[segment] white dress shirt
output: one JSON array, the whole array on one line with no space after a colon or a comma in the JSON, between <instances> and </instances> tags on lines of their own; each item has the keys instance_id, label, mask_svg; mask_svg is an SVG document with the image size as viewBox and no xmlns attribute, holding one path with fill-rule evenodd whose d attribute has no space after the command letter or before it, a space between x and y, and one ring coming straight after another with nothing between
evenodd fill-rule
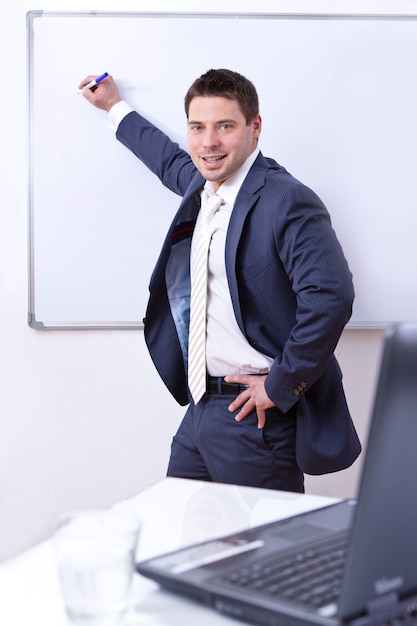
<instances>
[{"instance_id":1,"label":"white dress shirt","mask_svg":"<svg viewBox=\"0 0 417 626\"><path fill-rule=\"evenodd\" d=\"M257 351L250 345L238 326L234 313L226 274L225 257L225 245L228 226L236 197L245 178L259 153L257 148L247 159L238 171L227 179L216 192L223 198L223 203L214 218L214 230L209 250L208 263L208 291L206 357L208 374L214 376L223 376L229 374L247 374L267 373L272 363L272 359ZM212 183L207 181L205 187L213 192Z\"/></svg>"}]
</instances>

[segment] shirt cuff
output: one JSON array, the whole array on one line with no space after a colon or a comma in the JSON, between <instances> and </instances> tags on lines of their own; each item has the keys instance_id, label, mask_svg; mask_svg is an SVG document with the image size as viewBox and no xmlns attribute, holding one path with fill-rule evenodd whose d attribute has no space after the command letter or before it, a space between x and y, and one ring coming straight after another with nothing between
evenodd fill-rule
<instances>
[{"instance_id":1,"label":"shirt cuff","mask_svg":"<svg viewBox=\"0 0 417 626\"><path fill-rule=\"evenodd\" d=\"M114 105L108 112L108 123L110 128L116 132L120 123L124 117L134 110L127 102L121 100Z\"/></svg>"}]
</instances>

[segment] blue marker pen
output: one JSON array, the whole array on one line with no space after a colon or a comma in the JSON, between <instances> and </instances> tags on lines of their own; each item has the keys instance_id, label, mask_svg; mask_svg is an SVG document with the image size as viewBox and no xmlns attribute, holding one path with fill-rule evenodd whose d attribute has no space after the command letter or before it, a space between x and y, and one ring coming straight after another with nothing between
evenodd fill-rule
<instances>
[{"instance_id":1,"label":"blue marker pen","mask_svg":"<svg viewBox=\"0 0 417 626\"><path fill-rule=\"evenodd\" d=\"M84 88L88 88L90 89L95 86L101 81L107 77L108 75L108 73L106 72L101 75L87 84ZM82 93L82 89L78 89L78 94L80 94Z\"/></svg>"}]
</instances>

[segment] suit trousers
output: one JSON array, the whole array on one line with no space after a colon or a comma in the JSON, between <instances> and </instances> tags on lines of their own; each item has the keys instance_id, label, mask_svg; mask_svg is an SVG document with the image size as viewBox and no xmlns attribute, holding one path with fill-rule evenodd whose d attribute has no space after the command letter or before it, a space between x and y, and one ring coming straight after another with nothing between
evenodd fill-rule
<instances>
[{"instance_id":1,"label":"suit trousers","mask_svg":"<svg viewBox=\"0 0 417 626\"><path fill-rule=\"evenodd\" d=\"M296 427L295 410L284 414L276 407L267 410L265 427L258 430L256 411L251 412L242 422L235 422L235 416L238 411L232 413L227 409L235 397L231 395L210 394L206 393L197 405L191 403L173 440L167 476L201 480L304 493L304 477L296 462L295 451L295 435Z\"/></svg>"}]
</instances>

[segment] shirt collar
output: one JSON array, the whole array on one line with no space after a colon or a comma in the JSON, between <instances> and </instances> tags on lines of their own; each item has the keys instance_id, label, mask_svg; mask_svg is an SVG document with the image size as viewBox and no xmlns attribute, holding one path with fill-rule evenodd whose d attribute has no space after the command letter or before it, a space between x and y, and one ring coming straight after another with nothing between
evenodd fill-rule
<instances>
[{"instance_id":1,"label":"shirt collar","mask_svg":"<svg viewBox=\"0 0 417 626\"><path fill-rule=\"evenodd\" d=\"M228 204L233 207L237 196L242 185L249 171L257 157L260 151L258 147L250 154L241 166L236 172L223 182L216 193ZM213 185L211 181L206 181L204 188L210 194L215 193L213 189Z\"/></svg>"}]
</instances>

